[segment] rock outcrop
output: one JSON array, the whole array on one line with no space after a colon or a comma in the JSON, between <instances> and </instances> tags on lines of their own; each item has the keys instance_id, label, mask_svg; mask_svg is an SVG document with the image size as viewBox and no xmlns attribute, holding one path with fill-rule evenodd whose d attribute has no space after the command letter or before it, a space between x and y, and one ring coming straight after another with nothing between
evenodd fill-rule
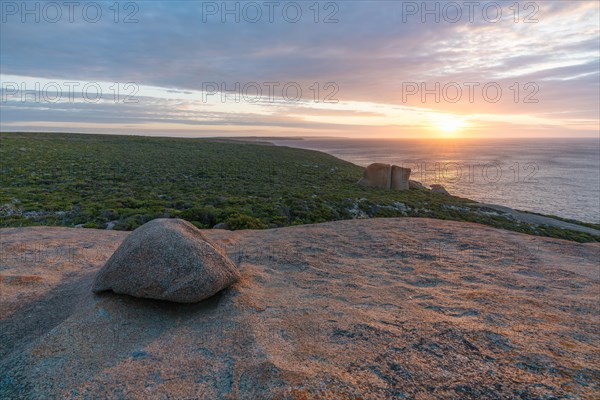
<instances>
[{"instance_id":1,"label":"rock outcrop","mask_svg":"<svg viewBox=\"0 0 600 400\"><path fill-rule=\"evenodd\" d=\"M432 184L431 186L430 184L431 190L432 192L446 195L450 195L448 191L440 184Z\"/></svg>"},{"instance_id":2,"label":"rock outcrop","mask_svg":"<svg viewBox=\"0 0 600 400\"><path fill-rule=\"evenodd\" d=\"M397 190L409 190L409 180L411 169L392 165L391 168L391 182L390 189Z\"/></svg>"},{"instance_id":3,"label":"rock outcrop","mask_svg":"<svg viewBox=\"0 0 600 400\"><path fill-rule=\"evenodd\" d=\"M97 270L129 234L121 231L51 227L0 228L5 257L2 261L2 296L0 306L0 399L70 399L74 398L181 399L447 399L597 399L600 331L595 328L599 303L598 243L581 243L522 234L471 223L423 218L379 218L250 231L205 230L201 233L226 250L244 274L236 289L193 305L152 301L126 296L93 296L88 287ZM56 249L57 244L66 249L83 249L74 258L36 249Z\"/></svg>"},{"instance_id":4,"label":"rock outcrop","mask_svg":"<svg viewBox=\"0 0 600 400\"><path fill-rule=\"evenodd\" d=\"M415 180L409 180L409 189L412 190L423 190L427 188L420 182Z\"/></svg>"},{"instance_id":5,"label":"rock outcrop","mask_svg":"<svg viewBox=\"0 0 600 400\"><path fill-rule=\"evenodd\" d=\"M409 190L409 180L411 169L388 164L376 163L371 164L365 169L363 177L358 183L360 185L387 189L400 190Z\"/></svg>"},{"instance_id":6,"label":"rock outcrop","mask_svg":"<svg viewBox=\"0 0 600 400\"><path fill-rule=\"evenodd\" d=\"M391 166L388 164L377 163L373 163L368 166L365 170L362 179L358 182L360 185L372 187L385 188L389 189L391 185Z\"/></svg>"},{"instance_id":7,"label":"rock outcrop","mask_svg":"<svg viewBox=\"0 0 600 400\"><path fill-rule=\"evenodd\" d=\"M198 302L212 296L238 280L239 272L231 260L219 249L207 240L200 231L188 222L178 219L155 219L132 232L110 258L96 276L93 286L94 293L109 290L117 293L140 297L186 303Z\"/></svg>"}]
</instances>

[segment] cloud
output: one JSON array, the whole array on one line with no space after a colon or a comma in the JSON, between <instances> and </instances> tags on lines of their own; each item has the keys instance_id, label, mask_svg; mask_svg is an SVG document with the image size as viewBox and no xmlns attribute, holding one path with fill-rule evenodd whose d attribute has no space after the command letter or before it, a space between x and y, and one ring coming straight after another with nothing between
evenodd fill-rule
<instances>
[{"instance_id":1,"label":"cloud","mask_svg":"<svg viewBox=\"0 0 600 400\"><path fill-rule=\"evenodd\" d=\"M102 3L102 18L96 23L87 22L78 8L71 23L66 18L66 9L60 22L52 23L44 20L22 23L19 14L2 16L7 20L0 25L1 74L72 81L134 83L143 86L163 88L157 98L146 97L139 107L129 108L122 105L89 105L59 109L54 106L40 107L14 102L2 112L3 121L28 123L37 121L78 122L85 114L86 121L122 123L143 121L149 123L175 117L176 123L194 125L211 113L189 113L194 101L171 102L168 96L189 95L201 91L205 82L225 83L228 88L253 82L299 83L306 102L270 108L271 119L284 128L301 124L308 129L322 129L324 124L298 120L297 114L306 114L303 108L311 107L312 85L318 83L321 96L325 83L334 82L339 88L336 97L339 101L422 108L435 112L494 114L525 114L545 117L560 112L557 122L572 118L598 121L599 39L599 4L594 1L564 1L519 3L519 15L514 14L514 1L484 2L475 10L472 24L468 20L466 7L462 7L463 17L456 23L447 22L454 14L441 14L437 24L430 13L422 24L420 10L413 15L413 6L421 7L422 2L320 2L318 16L311 2L298 2L303 14L297 23L288 22L295 16L289 2L278 2L270 22L267 8L261 6L261 18L256 24L248 21L256 15L242 3L227 2L228 10L239 9L239 24L231 12L223 24L222 2L153 1L132 3L135 7L120 3L118 16L111 8L112 3ZM403 103L402 89L406 82L434 84L477 82L483 85L494 81L504 89L503 102L491 103L480 98L474 102L421 101L419 95ZM532 82L539 86L539 103L531 105L513 101L510 87L517 82L521 87ZM244 122L256 126L234 107L218 112L219 124L228 123L241 129ZM482 10L488 7L491 15L496 3L502 4L502 19L491 23ZM356 115L358 109L346 113L335 111L339 119ZM428 2L437 5L441 13L452 2ZM538 19L537 23L523 23L528 15ZM337 23L325 23L326 18L337 19ZM127 15L138 22L125 23ZM316 106L313 114L324 112ZM257 113L257 118L265 118L264 113Z\"/></svg>"}]
</instances>

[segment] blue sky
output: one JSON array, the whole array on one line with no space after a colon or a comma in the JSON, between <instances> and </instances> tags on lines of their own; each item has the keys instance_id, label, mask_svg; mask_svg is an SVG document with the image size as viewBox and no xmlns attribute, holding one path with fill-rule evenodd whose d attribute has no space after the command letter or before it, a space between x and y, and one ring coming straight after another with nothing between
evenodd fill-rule
<instances>
[{"instance_id":1,"label":"blue sky","mask_svg":"<svg viewBox=\"0 0 600 400\"><path fill-rule=\"evenodd\" d=\"M319 2L251 2L149 1L127 2L80 2L72 9L64 2L3 2L0 30L2 110L0 124L1 131L58 131L190 136L284 135L374 137L535 136L598 136L600 82L599 1L477 2L445 2L357 1Z\"/></svg>"}]
</instances>

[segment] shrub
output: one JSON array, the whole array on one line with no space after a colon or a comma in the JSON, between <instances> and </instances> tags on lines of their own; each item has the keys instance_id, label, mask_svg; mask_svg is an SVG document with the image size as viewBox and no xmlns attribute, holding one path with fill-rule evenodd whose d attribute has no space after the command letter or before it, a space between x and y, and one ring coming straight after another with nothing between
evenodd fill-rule
<instances>
[{"instance_id":1,"label":"shrub","mask_svg":"<svg viewBox=\"0 0 600 400\"><path fill-rule=\"evenodd\" d=\"M191 222L195 221L207 227L211 227L215 225L217 221L217 210L212 206L208 206L204 207L198 207L192 208L182 211L179 217L186 220Z\"/></svg>"},{"instance_id":2,"label":"shrub","mask_svg":"<svg viewBox=\"0 0 600 400\"><path fill-rule=\"evenodd\" d=\"M225 222L226 222L230 229L234 230L245 229L265 229L267 226L260 220L251 216L243 214L233 214L227 218Z\"/></svg>"}]
</instances>

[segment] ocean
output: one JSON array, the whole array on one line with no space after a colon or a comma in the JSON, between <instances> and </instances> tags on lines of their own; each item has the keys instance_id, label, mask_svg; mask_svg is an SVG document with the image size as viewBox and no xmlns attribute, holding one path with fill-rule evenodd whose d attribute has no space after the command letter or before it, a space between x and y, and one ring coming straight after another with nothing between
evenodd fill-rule
<instances>
[{"instance_id":1,"label":"ocean","mask_svg":"<svg viewBox=\"0 0 600 400\"><path fill-rule=\"evenodd\" d=\"M364 167L375 162L387 163L412 168L411 178L429 185L435 183L441 184L452 194L482 202L502 205L517 209L600 224L600 139L468 139L446 140L365 139L306 138L299 140L268 140L277 145L321 151Z\"/></svg>"}]
</instances>

